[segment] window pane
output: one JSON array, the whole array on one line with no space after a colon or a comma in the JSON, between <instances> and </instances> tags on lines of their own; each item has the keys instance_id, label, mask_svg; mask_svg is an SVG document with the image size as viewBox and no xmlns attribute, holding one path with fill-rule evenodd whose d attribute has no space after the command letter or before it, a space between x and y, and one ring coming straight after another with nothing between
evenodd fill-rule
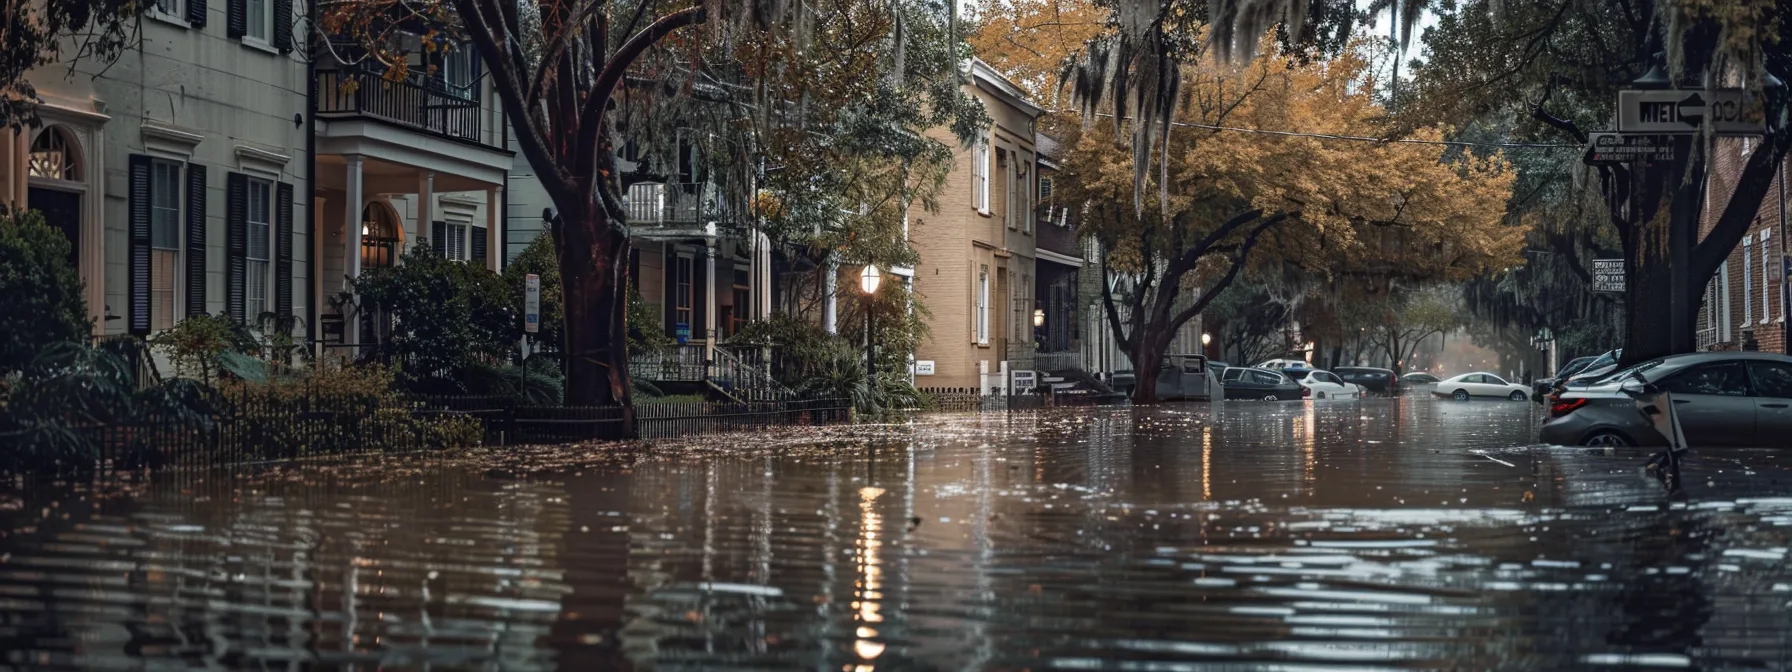
<instances>
[{"instance_id":1,"label":"window pane","mask_svg":"<svg viewBox=\"0 0 1792 672\"><path fill-rule=\"evenodd\" d=\"M252 260L247 263L247 277L245 315L251 324L255 323L260 315L267 310L268 289L269 281L268 262L264 260Z\"/></svg>"},{"instance_id":2,"label":"window pane","mask_svg":"<svg viewBox=\"0 0 1792 672\"><path fill-rule=\"evenodd\" d=\"M268 39L268 19L267 0L245 0L247 21L247 36L264 40Z\"/></svg>"},{"instance_id":3,"label":"window pane","mask_svg":"<svg viewBox=\"0 0 1792 672\"><path fill-rule=\"evenodd\" d=\"M1695 366L1664 382L1661 386L1671 394L1694 394L1736 396L1747 396L1749 387L1747 377L1742 362L1730 361Z\"/></svg>"},{"instance_id":4,"label":"window pane","mask_svg":"<svg viewBox=\"0 0 1792 672\"><path fill-rule=\"evenodd\" d=\"M164 330L173 326L175 319L175 281L179 266L179 252L175 250L162 250L158 249L151 252L151 279L150 296L151 326L152 330Z\"/></svg>"},{"instance_id":5,"label":"window pane","mask_svg":"<svg viewBox=\"0 0 1792 672\"><path fill-rule=\"evenodd\" d=\"M180 164L158 161L152 164L151 207L151 246L158 249L177 250L180 246L180 223L181 211Z\"/></svg>"},{"instance_id":6,"label":"window pane","mask_svg":"<svg viewBox=\"0 0 1792 672\"><path fill-rule=\"evenodd\" d=\"M1757 396L1781 398L1792 398L1792 365L1779 362L1751 362L1748 366L1752 370Z\"/></svg>"}]
</instances>

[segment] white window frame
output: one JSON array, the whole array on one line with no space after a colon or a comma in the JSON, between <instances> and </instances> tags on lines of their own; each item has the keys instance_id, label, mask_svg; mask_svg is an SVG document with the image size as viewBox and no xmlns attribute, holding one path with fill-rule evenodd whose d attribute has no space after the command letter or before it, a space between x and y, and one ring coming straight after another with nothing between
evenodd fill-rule
<instances>
[{"instance_id":1,"label":"white window frame","mask_svg":"<svg viewBox=\"0 0 1792 672\"><path fill-rule=\"evenodd\" d=\"M989 337L990 281L988 268L984 266L979 272L974 321L974 337L977 345L989 345Z\"/></svg>"},{"instance_id":2,"label":"white window frame","mask_svg":"<svg viewBox=\"0 0 1792 672\"><path fill-rule=\"evenodd\" d=\"M1770 282L1772 275L1770 248L1769 242L1770 236L1770 230L1764 228L1760 233L1760 243L1759 247L1762 271L1761 278L1761 298L1763 311L1760 324L1769 324L1772 320L1772 301L1773 295Z\"/></svg>"},{"instance_id":3,"label":"white window frame","mask_svg":"<svg viewBox=\"0 0 1792 672\"><path fill-rule=\"evenodd\" d=\"M185 312L183 284L180 280L184 274L186 261L185 216L185 162L154 157L151 161L150 206L151 228L151 331L159 331L171 328ZM157 212L171 212L173 235L173 248L157 243ZM172 175L171 204L159 202L162 196L157 175ZM157 273L154 258L171 252L173 260L165 273ZM165 292L169 298L164 308L156 299L158 282L166 281L170 289Z\"/></svg>"},{"instance_id":4,"label":"white window frame","mask_svg":"<svg viewBox=\"0 0 1792 672\"><path fill-rule=\"evenodd\" d=\"M1732 309L1730 303L1731 290L1728 271L1729 265L1727 259L1720 265L1719 274L1719 282L1718 293L1721 312L1721 329L1720 334L1722 342L1728 342L1732 340Z\"/></svg>"},{"instance_id":5,"label":"white window frame","mask_svg":"<svg viewBox=\"0 0 1792 672\"><path fill-rule=\"evenodd\" d=\"M271 48L273 36L273 0L243 0L245 16L245 33L242 40L249 42ZM260 20L256 20L255 11L258 6L261 13Z\"/></svg>"},{"instance_id":6,"label":"white window frame","mask_svg":"<svg viewBox=\"0 0 1792 672\"><path fill-rule=\"evenodd\" d=\"M990 216L989 179L991 153L987 139L980 139L973 145L971 158L972 168L972 206L981 214Z\"/></svg>"},{"instance_id":7,"label":"white window frame","mask_svg":"<svg viewBox=\"0 0 1792 672\"><path fill-rule=\"evenodd\" d=\"M1033 171L1027 168L1031 163L1022 163L1017 152L1014 171L1016 180L1015 201L1012 205L1016 210L1015 214L1024 233L1031 234L1033 230L1033 218L1032 197L1036 188L1033 184Z\"/></svg>"},{"instance_id":8,"label":"white window frame","mask_svg":"<svg viewBox=\"0 0 1792 672\"><path fill-rule=\"evenodd\" d=\"M1744 309L1743 324L1748 325L1753 323L1753 301L1752 262L1752 237L1744 237L1743 242L1743 249L1742 260L1744 297L1742 302Z\"/></svg>"},{"instance_id":9,"label":"white window frame","mask_svg":"<svg viewBox=\"0 0 1792 672\"><path fill-rule=\"evenodd\" d=\"M473 224L469 221L446 220L444 228L443 255L448 260L465 263L470 261L470 231Z\"/></svg>"},{"instance_id":10,"label":"white window frame","mask_svg":"<svg viewBox=\"0 0 1792 672\"><path fill-rule=\"evenodd\" d=\"M158 0L154 9L145 13L150 17L181 27L188 27L185 17L186 0Z\"/></svg>"},{"instance_id":11,"label":"white window frame","mask_svg":"<svg viewBox=\"0 0 1792 672\"><path fill-rule=\"evenodd\" d=\"M248 177L245 182L244 239L244 318L251 324L258 323L261 313L270 312L273 301L273 263L275 240L274 206L275 190L273 182L258 177ZM263 239L260 245L255 244L257 226L262 229ZM254 291L254 277L260 276L261 292ZM256 219L257 201L261 204L260 220ZM263 256L257 257L257 251Z\"/></svg>"}]
</instances>

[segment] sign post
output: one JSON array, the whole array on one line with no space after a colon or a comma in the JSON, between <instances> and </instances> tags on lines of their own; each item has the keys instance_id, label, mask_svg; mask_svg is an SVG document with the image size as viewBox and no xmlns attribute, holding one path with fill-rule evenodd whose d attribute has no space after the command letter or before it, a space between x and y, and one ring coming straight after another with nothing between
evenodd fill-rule
<instances>
[{"instance_id":1,"label":"sign post","mask_svg":"<svg viewBox=\"0 0 1792 672\"><path fill-rule=\"evenodd\" d=\"M1593 264L1593 291L1604 293L1623 293L1625 289L1625 275L1623 259L1594 259Z\"/></svg>"},{"instance_id":2,"label":"sign post","mask_svg":"<svg viewBox=\"0 0 1792 672\"><path fill-rule=\"evenodd\" d=\"M540 282L538 274L526 274L525 279L525 332L530 334L539 333L540 311Z\"/></svg>"}]
</instances>

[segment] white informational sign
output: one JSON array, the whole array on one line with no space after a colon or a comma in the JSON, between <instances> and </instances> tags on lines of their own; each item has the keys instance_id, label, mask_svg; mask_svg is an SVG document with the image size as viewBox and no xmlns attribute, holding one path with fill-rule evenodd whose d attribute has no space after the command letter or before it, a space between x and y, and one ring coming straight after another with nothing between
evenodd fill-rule
<instances>
[{"instance_id":1,"label":"white informational sign","mask_svg":"<svg viewBox=\"0 0 1792 672\"><path fill-rule=\"evenodd\" d=\"M1602 292L1623 293L1625 289L1625 276L1623 259L1595 259L1593 263L1593 291Z\"/></svg>"},{"instance_id":2,"label":"white informational sign","mask_svg":"<svg viewBox=\"0 0 1792 672\"><path fill-rule=\"evenodd\" d=\"M539 276L535 274L526 274L525 279L525 333L538 333L540 320L540 283Z\"/></svg>"},{"instance_id":3,"label":"white informational sign","mask_svg":"<svg viewBox=\"0 0 1792 672\"><path fill-rule=\"evenodd\" d=\"M1015 390L1023 390L1034 389L1037 385L1036 371L1015 371L1013 374L1013 386Z\"/></svg>"},{"instance_id":4,"label":"white informational sign","mask_svg":"<svg viewBox=\"0 0 1792 672\"><path fill-rule=\"evenodd\" d=\"M919 376L928 376L935 375L935 361L931 360L918 360L914 362L914 375Z\"/></svg>"},{"instance_id":5,"label":"white informational sign","mask_svg":"<svg viewBox=\"0 0 1792 672\"><path fill-rule=\"evenodd\" d=\"M1760 97L1741 89L1705 90L1670 90L1623 90L1619 91L1618 130L1627 133L1692 133L1708 126L1718 134L1762 134L1765 130L1765 108Z\"/></svg>"},{"instance_id":6,"label":"white informational sign","mask_svg":"<svg viewBox=\"0 0 1792 672\"><path fill-rule=\"evenodd\" d=\"M1601 132L1590 134L1589 150L1586 161L1591 164L1611 164L1641 161L1671 161L1677 159L1675 138L1673 134L1620 133Z\"/></svg>"}]
</instances>

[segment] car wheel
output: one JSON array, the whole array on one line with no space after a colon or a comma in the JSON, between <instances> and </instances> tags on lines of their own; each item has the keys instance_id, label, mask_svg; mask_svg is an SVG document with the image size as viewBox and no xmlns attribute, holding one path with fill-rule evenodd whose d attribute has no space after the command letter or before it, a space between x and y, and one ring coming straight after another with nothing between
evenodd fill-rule
<instances>
[{"instance_id":1,"label":"car wheel","mask_svg":"<svg viewBox=\"0 0 1792 672\"><path fill-rule=\"evenodd\" d=\"M1470 395L1465 390L1459 389L1453 392L1451 396L1456 401L1469 401Z\"/></svg>"},{"instance_id":2,"label":"car wheel","mask_svg":"<svg viewBox=\"0 0 1792 672\"><path fill-rule=\"evenodd\" d=\"M1273 393L1264 396L1261 400L1264 401L1279 401L1279 397Z\"/></svg>"},{"instance_id":3,"label":"car wheel","mask_svg":"<svg viewBox=\"0 0 1792 672\"><path fill-rule=\"evenodd\" d=\"M1526 396L1523 392L1517 391L1513 391L1509 397L1513 401L1524 401L1528 398Z\"/></svg>"},{"instance_id":4,"label":"car wheel","mask_svg":"<svg viewBox=\"0 0 1792 672\"><path fill-rule=\"evenodd\" d=\"M1634 444L1626 437L1619 433L1607 430L1594 433L1584 438L1582 442L1582 446L1611 448L1630 447Z\"/></svg>"}]
</instances>

